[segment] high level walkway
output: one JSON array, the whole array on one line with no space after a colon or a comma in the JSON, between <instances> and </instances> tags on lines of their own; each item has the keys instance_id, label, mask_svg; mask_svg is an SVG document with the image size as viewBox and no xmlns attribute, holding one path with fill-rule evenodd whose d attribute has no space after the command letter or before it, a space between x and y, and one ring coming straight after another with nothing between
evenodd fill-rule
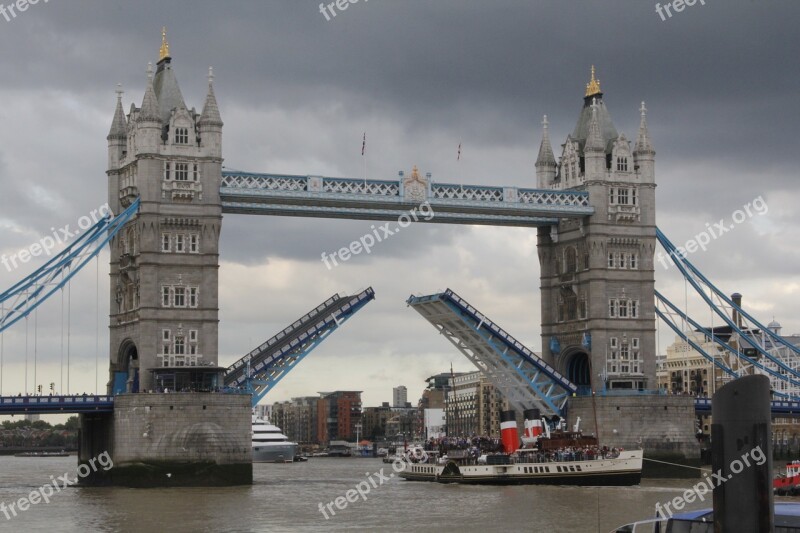
<instances>
[{"instance_id":1,"label":"high level walkway","mask_svg":"<svg viewBox=\"0 0 800 533\"><path fill-rule=\"evenodd\" d=\"M220 190L223 212L229 213L396 221L426 200L434 214L432 217L417 217L419 222L535 227L557 224L560 218L579 218L594 214L594 208L590 206L588 192L529 189L525 188L431 183L429 177L422 178L415 173L411 177L393 181L223 171Z\"/></svg>"}]
</instances>

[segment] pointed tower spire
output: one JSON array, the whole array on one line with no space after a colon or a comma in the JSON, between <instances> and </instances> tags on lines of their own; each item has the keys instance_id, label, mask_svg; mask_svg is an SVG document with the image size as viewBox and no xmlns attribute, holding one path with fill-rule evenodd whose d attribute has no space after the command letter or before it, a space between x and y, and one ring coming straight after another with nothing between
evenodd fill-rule
<instances>
[{"instance_id":1,"label":"pointed tower spire","mask_svg":"<svg viewBox=\"0 0 800 533\"><path fill-rule=\"evenodd\" d=\"M590 82L586 86L586 90L585 97L591 97L597 95L601 95L602 93L600 85L600 81L596 79L595 75L596 75L595 67L596 66L592 65L591 70L591 78Z\"/></svg>"},{"instance_id":2,"label":"pointed tower spire","mask_svg":"<svg viewBox=\"0 0 800 533\"><path fill-rule=\"evenodd\" d=\"M643 100L640 110L641 114L641 119L635 151L635 153L643 153L655 154L649 135L646 119L646 115L647 109Z\"/></svg>"},{"instance_id":3,"label":"pointed tower spire","mask_svg":"<svg viewBox=\"0 0 800 533\"><path fill-rule=\"evenodd\" d=\"M117 102L113 120L107 139L118 138L123 138L127 136L127 123L122 104L122 96L124 92L121 84L118 84L116 90L117 98Z\"/></svg>"},{"instance_id":4,"label":"pointed tower spire","mask_svg":"<svg viewBox=\"0 0 800 533\"><path fill-rule=\"evenodd\" d=\"M546 115L544 115L542 123L543 133L538 156L535 165L537 177L537 184L539 188L547 188L551 185L557 174L557 165L549 136L549 123Z\"/></svg>"},{"instance_id":5,"label":"pointed tower spire","mask_svg":"<svg viewBox=\"0 0 800 533\"><path fill-rule=\"evenodd\" d=\"M594 151L605 152L605 144L600 129L598 118L598 106L596 98L592 102L592 113L591 120L589 124L589 131L585 147L586 152Z\"/></svg>"},{"instance_id":6,"label":"pointed tower spire","mask_svg":"<svg viewBox=\"0 0 800 533\"><path fill-rule=\"evenodd\" d=\"M170 58L170 53L169 44L167 40L166 33L166 27L162 27L162 41L159 53L159 62Z\"/></svg>"},{"instance_id":7,"label":"pointed tower spire","mask_svg":"<svg viewBox=\"0 0 800 533\"><path fill-rule=\"evenodd\" d=\"M209 67L208 80L208 92L198 125L223 126L213 87L214 74L213 73L213 67Z\"/></svg>"},{"instance_id":8,"label":"pointed tower spire","mask_svg":"<svg viewBox=\"0 0 800 533\"><path fill-rule=\"evenodd\" d=\"M542 123L543 134L542 135L542 139L536 164L537 168L540 164L545 165L552 163L554 166L556 162L549 135L549 124L547 115L544 115Z\"/></svg>"},{"instance_id":9,"label":"pointed tower spire","mask_svg":"<svg viewBox=\"0 0 800 533\"><path fill-rule=\"evenodd\" d=\"M153 74L152 63L148 63L147 74L148 81L141 108L138 120L142 121L146 120L161 121L158 102L153 87Z\"/></svg>"}]
</instances>

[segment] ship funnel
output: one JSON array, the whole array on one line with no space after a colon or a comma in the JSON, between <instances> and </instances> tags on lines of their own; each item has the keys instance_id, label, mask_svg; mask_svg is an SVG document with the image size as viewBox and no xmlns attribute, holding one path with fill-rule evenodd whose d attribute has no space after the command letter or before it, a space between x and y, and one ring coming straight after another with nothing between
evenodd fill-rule
<instances>
[{"instance_id":1,"label":"ship funnel","mask_svg":"<svg viewBox=\"0 0 800 533\"><path fill-rule=\"evenodd\" d=\"M519 437L515 410L508 410L500 412L500 421L501 435L504 451L507 453L514 453L519 447Z\"/></svg>"},{"instance_id":2,"label":"ship funnel","mask_svg":"<svg viewBox=\"0 0 800 533\"><path fill-rule=\"evenodd\" d=\"M543 433L543 427L541 418L540 409L528 409L524 411L524 433L522 439L525 446L530 446L536 443Z\"/></svg>"}]
</instances>

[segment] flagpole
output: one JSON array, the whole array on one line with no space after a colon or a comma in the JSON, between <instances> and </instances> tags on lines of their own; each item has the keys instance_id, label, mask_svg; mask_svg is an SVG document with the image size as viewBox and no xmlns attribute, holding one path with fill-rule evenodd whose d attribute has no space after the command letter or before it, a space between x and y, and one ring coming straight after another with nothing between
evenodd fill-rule
<instances>
[{"instance_id":1,"label":"flagpole","mask_svg":"<svg viewBox=\"0 0 800 533\"><path fill-rule=\"evenodd\" d=\"M367 171L366 152L365 147L366 149L366 131L363 135L362 148L363 169L364 183L364 194L367 194Z\"/></svg>"},{"instance_id":2,"label":"flagpole","mask_svg":"<svg viewBox=\"0 0 800 533\"><path fill-rule=\"evenodd\" d=\"M460 163L462 144L460 141L458 146L457 165L457 172L458 170L458 163ZM460 187L461 189L460 194L463 198L463 177L459 175L459 180L461 184Z\"/></svg>"}]
</instances>

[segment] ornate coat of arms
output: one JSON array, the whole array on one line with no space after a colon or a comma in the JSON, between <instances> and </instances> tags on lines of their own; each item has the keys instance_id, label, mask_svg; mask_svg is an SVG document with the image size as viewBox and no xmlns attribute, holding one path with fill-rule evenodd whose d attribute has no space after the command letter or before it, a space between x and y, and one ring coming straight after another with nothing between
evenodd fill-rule
<instances>
[{"instance_id":1,"label":"ornate coat of arms","mask_svg":"<svg viewBox=\"0 0 800 533\"><path fill-rule=\"evenodd\" d=\"M427 200L428 184L427 179L420 176L418 168L414 165L411 176L404 178L403 182L404 194L404 199L421 203Z\"/></svg>"}]
</instances>

